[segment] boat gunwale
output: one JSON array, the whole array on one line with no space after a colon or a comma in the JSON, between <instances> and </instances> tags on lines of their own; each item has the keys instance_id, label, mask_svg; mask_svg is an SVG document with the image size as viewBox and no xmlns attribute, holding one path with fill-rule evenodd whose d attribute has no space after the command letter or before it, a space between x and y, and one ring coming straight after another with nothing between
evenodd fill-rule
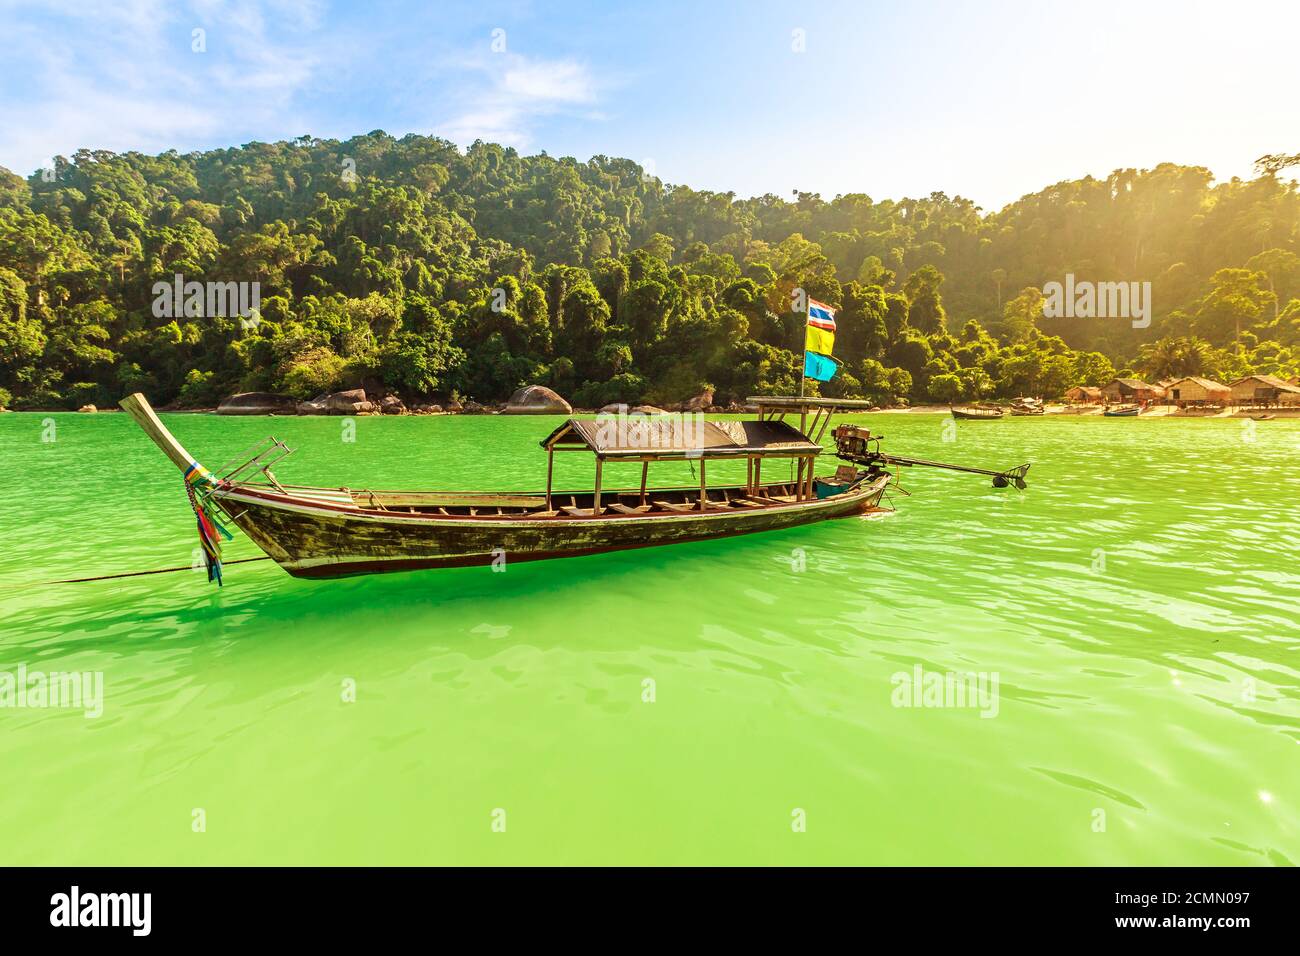
<instances>
[{"instance_id":1,"label":"boat gunwale","mask_svg":"<svg viewBox=\"0 0 1300 956\"><path fill-rule=\"evenodd\" d=\"M367 509L354 504L349 506L332 504L324 501L282 495L242 485L216 489L212 495L231 516L235 517L226 502L239 502L299 513L320 513L373 523L430 524L488 523L492 525L511 524L526 527L580 523L623 522L665 522L747 516L755 517L777 511L829 508L848 501L882 495L892 476L885 474L853 491L828 497L770 504L765 504L762 508L738 509L723 507L700 510L628 514L530 516L526 514L484 515L432 514ZM647 489L647 495L659 491L693 489ZM735 485L720 488L743 490L743 486ZM639 494L639 490L624 493Z\"/></svg>"}]
</instances>

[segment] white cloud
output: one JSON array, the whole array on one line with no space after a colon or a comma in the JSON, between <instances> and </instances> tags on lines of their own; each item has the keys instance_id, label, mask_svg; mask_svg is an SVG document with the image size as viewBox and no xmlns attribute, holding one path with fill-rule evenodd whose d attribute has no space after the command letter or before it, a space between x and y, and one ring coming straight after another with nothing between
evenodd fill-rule
<instances>
[{"instance_id":1,"label":"white cloud","mask_svg":"<svg viewBox=\"0 0 1300 956\"><path fill-rule=\"evenodd\" d=\"M575 108L596 102L597 84L586 66L570 60L541 60L515 55L496 54L461 66L470 74L477 77L478 87L464 95L470 106L466 110L435 126L435 133L459 144L467 145L478 139L510 145L522 150L530 148L533 124L539 119L561 113L591 118L600 116L590 110L575 112Z\"/></svg>"},{"instance_id":2,"label":"white cloud","mask_svg":"<svg viewBox=\"0 0 1300 956\"><path fill-rule=\"evenodd\" d=\"M468 144L481 140L522 147L530 139L516 110L503 108L495 111L491 109L463 114L437 127L437 134L455 143Z\"/></svg>"},{"instance_id":3,"label":"white cloud","mask_svg":"<svg viewBox=\"0 0 1300 956\"><path fill-rule=\"evenodd\" d=\"M507 70L501 83L501 92L527 100L561 103L580 103L589 102L595 97L590 75L583 66L570 61L538 62L521 62Z\"/></svg>"},{"instance_id":4,"label":"white cloud","mask_svg":"<svg viewBox=\"0 0 1300 956\"><path fill-rule=\"evenodd\" d=\"M242 141L261 128L282 126L296 96L310 86L319 71L319 59L301 46L319 16L316 2L197 0L187 7L144 0L97 4L58 1L36 10L0 2L13 38L8 40L14 63L0 83L7 114L0 128L0 163L23 175L79 148L156 151ZM192 29L205 30L206 52L192 50Z\"/></svg>"},{"instance_id":5,"label":"white cloud","mask_svg":"<svg viewBox=\"0 0 1300 956\"><path fill-rule=\"evenodd\" d=\"M604 85L583 62L565 56L548 57L488 52L486 41L476 53L447 38L421 37L407 20L380 23L374 30L341 29L315 0L123 0L98 5L79 0L49 0L40 7L17 0L0 0L0 22L5 23L6 69L0 72L0 164L24 175L80 148L149 152L198 150L309 133L344 136L380 126L427 130L464 146L481 139L529 149L538 130L550 119L600 123ZM191 50L194 29L204 29L205 53Z\"/></svg>"}]
</instances>

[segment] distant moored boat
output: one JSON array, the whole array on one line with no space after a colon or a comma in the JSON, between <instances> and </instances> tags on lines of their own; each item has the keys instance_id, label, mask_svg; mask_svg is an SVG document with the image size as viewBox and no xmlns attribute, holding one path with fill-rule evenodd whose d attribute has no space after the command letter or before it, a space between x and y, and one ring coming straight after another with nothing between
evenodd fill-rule
<instances>
[{"instance_id":1,"label":"distant moored boat","mask_svg":"<svg viewBox=\"0 0 1300 956\"><path fill-rule=\"evenodd\" d=\"M1039 416L1045 414L1045 409L1041 400L1036 398L1023 397L1013 400L1010 411L1013 416Z\"/></svg>"},{"instance_id":2,"label":"distant moored boat","mask_svg":"<svg viewBox=\"0 0 1300 956\"><path fill-rule=\"evenodd\" d=\"M1002 419L1005 413L1002 408L994 406L966 406L962 407L949 407L954 419L963 420L974 420L978 421Z\"/></svg>"}]
</instances>

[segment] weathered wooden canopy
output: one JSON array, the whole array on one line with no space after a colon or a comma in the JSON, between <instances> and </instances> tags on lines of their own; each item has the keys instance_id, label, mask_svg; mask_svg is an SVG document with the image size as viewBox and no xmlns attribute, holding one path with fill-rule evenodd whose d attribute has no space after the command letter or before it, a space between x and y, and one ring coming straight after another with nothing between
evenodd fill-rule
<instances>
[{"instance_id":1,"label":"weathered wooden canopy","mask_svg":"<svg viewBox=\"0 0 1300 956\"><path fill-rule=\"evenodd\" d=\"M822 448L789 423L778 421L704 421L702 417L684 419L671 416L633 416L590 420L569 419L540 443L547 450L589 450L599 459L663 460L687 458L738 458L811 456L821 453Z\"/></svg>"},{"instance_id":2,"label":"weathered wooden canopy","mask_svg":"<svg viewBox=\"0 0 1300 956\"><path fill-rule=\"evenodd\" d=\"M872 403L864 400L852 399L823 398L812 396L750 396L746 401L757 408L759 421L769 423L784 422L787 415L799 414L799 431L807 436L819 445L833 415L837 412L865 411L872 407Z\"/></svg>"},{"instance_id":3,"label":"weathered wooden canopy","mask_svg":"<svg viewBox=\"0 0 1300 956\"><path fill-rule=\"evenodd\" d=\"M747 404L757 406L760 410L809 411L822 409L850 411L855 410L864 411L873 407L873 403L866 400L795 396L751 396L746 399Z\"/></svg>"}]
</instances>

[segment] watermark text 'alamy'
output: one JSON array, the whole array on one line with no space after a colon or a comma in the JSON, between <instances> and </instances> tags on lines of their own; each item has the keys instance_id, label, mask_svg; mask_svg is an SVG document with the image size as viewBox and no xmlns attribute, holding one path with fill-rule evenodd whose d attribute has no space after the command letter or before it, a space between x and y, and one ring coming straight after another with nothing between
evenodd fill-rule
<instances>
[{"instance_id":1,"label":"watermark text 'alamy'","mask_svg":"<svg viewBox=\"0 0 1300 956\"><path fill-rule=\"evenodd\" d=\"M1151 282L1095 282L1084 280L1077 281L1071 273L1066 275L1064 284L1054 281L1046 283L1043 288L1044 299L1043 312L1046 318L1129 318L1133 328L1148 328L1151 323Z\"/></svg>"},{"instance_id":2,"label":"watermark text 'alamy'","mask_svg":"<svg viewBox=\"0 0 1300 956\"><path fill-rule=\"evenodd\" d=\"M155 318L198 318L237 317L246 318L260 311L260 282L185 281L184 276L177 272L171 282L160 280L152 286L153 301L152 312Z\"/></svg>"}]
</instances>

